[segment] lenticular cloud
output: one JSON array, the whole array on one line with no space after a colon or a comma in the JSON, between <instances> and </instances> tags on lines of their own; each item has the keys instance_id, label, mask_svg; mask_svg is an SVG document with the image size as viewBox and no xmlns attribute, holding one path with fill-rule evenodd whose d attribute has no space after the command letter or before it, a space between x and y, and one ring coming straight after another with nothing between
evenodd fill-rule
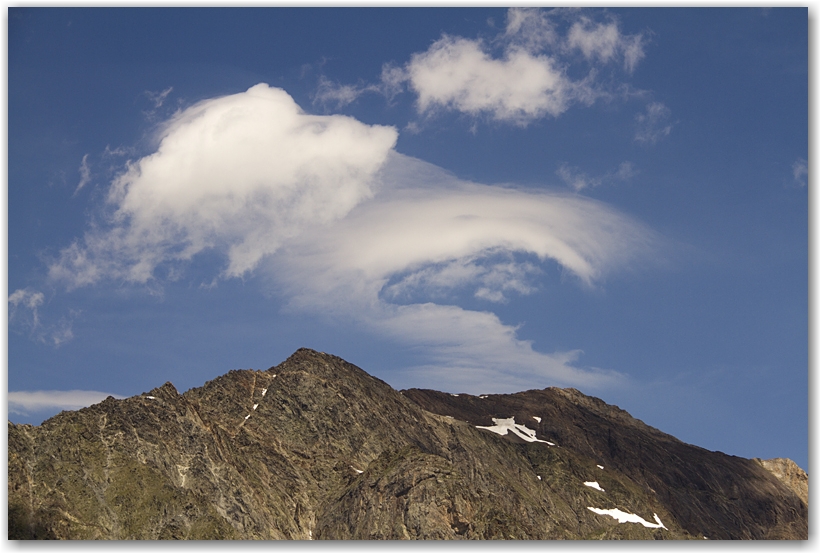
<instances>
[{"instance_id":1,"label":"lenticular cloud","mask_svg":"<svg viewBox=\"0 0 820 553\"><path fill-rule=\"evenodd\" d=\"M408 372L428 381L431 372L441 384L469 391L513 391L539 384L595 385L619 379L616 373L576 367L579 351L542 354L516 336L516 327L504 323L489 309L515 295L529 294L538 288L542 265L554 263L583 286L595 286L608 273L647 253L653 233L603 204L576 195L465 182L436 167L393 151L397 135L393 128L367 125L348 117L304 114L286 92L260 84L240 94L205 101L177 114L160 129L157 152L133 162L112 182L108 197L109 217L61 252L50 268L51 277L75 288L109 279L137 283L184 275L184 262L207 250L225 260L214 276L231 279L253 271L267 276L271 289L296 310L329 317L421 352L424 363ZM466 291L488 308L480 311L459 307L456 297Z\"/></svg>"}]
</instances>

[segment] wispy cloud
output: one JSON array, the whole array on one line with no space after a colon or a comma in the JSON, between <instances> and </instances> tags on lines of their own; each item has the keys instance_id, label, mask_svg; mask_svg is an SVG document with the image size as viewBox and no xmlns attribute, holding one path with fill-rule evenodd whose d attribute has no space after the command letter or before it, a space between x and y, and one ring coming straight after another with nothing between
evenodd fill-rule
<instances>
[{"instance_id":1,"label":"wispy cloud","mask_svg":"<svg viewBox=\"0 0 820 553\"><path fill-rule=\"evenodd\" d=\"M579 286L597 287L607 274L632 265L653 250L657 237L643 226L603 204L575 194L464 182L439 168L393 151L397 132L391 128L365 125L348 117L306 115L284 91L258 85L244 93L206 101L179 114L164 125L158 151L129 165L127 171L112 182L109 202L115 213L106 226L92 227L84 237L63 250L50 268L51 277L72 287L95 284L108 279L144 283L170 273L180 275L186 261L207 249L225 257L225 265L218 278L240 277L251 271L267 276L271 291L285 298L288 308L333 319L418 350L427 361L412 371L438 371L450 379L463 378L462 386L490 386L469 375L494 375L495 382L591 386L618 381L618 374L575 365L579 352L542 353L516 335L518 327L503 323L495 313L458 307L457 297L465 292L489 308L518 294L529 294L538 288L543 267L555 264Z\"/></svg>"},{"instance_id":2,"label":"wispy cloud","mask_svg":"<svg viewBox=\"0 0 820 553\"><path fill-rule=\"evenodd\" d=\"M658 142L670 134L674 124L670 121L671 117L671 110L660 102L652 102L646 107L646 112L636 115L636 127L635 140L639 142L654 144Z\"/></svg>"},{"instance_id":3,"label":"wispy cloud","mask_svg":"<svg viewBox=\"0 0 820 553\"><path fill-rule=\"evenodd\" d=\"M633 72L639 61L645 56L644 49L644 40L642 35L623 35L620 30L618 22L614 20L606 22L595 22L588 17L582 16L579 20L572 24L567 37L567 45L571 48L575 48L581 51L588 60L608 63L617 59L622 59L625 71Z\"/></svg>"},{"instance_id":4,"label":"wispy cloud","mask_svg":"<svg viewBox=\"0 0 820 553\"><path fill-rule=\"evenodd\" d=\"M798 158L792 165L792 171L794 179L797 184L801 186L806 186L808 177L808 163L806 159L802 158Z\"/></svg>"},{"instance_id":5,"label":"wispy cloud","mask_svg":"<svg viewBox=\"0 0 820 553\"><path fill-rule=\"evenodd\" d=\"M80 312L72 310L67 316L63 316L57 323L42 323L40 309L45 302L45 295L41 292L28 289L18 289L8 297L9 311L9 328L23 329L33 340L44 343L49 343L57 348L73 339L73 322Z\"/></svg>"},{"instance_id":6,"label":"wispy cloud","mask_svg":"<svg viewBox=\"0 0 820 553\"><path fill-rule=\"evenodd\" d=\"M36 412L60 410L75 410L95 404L105 400L109 395L121 400L122 396L95 391L77 390L60 391L56 390L45 390L41 391L9 391L8 396L8 412L26 416Z\"/></svg>"},{"instance_id":7,"label":"wispy cloud","mask_svg":"<svg viewBox=\"0 0 820 553\"><path fill-rule=\"evenodd\" d=\"M146 91L145 94L153 104L154 108L158 108L162 106L166 99L169 94L173 91L173 87L169 87L161 92Z\"/></svg>"},{"instance_id":8,"label":"wispy cloud","mask_svg":"<svg viewBox=\"0 0 820 553\"><path fill-rule=\"evenodd\" d=\"M82 159L81 164L79 168L80 178L78 185L75 190L74 194L76 195L84 186L90 182L91 178L90 168L88 162L88 154L85 154Z\"/></svg>"},{"instance_id":9,"label":"wispy cloud","mask_svg":"<svg viewBox=\"0 0 820 553\"><path fill-rule=\"evenodd\" d=\"M19 289L8 296L9 312L9 322L16 321L28 327L32 332L40 327L39 308L44 302L45 298L43 292L34 291L27 289Z\"/></svg>"},{"instance_id":10,"label":"wispy cloud","mask_svg":"<svg viewBox=\"0 0 820 553\"><path fill-rule=\"evenodd\" d=\"M564 182L568 186L579 192L585 189L598 187L606 183L610 183L618 181L627 181L634 177L638 172L630 161L623 161L616 170L608 172L606 174L598 176L591 176L577 167L573 167L563 162L556 173Z\"/></svg>"}]
</instances>

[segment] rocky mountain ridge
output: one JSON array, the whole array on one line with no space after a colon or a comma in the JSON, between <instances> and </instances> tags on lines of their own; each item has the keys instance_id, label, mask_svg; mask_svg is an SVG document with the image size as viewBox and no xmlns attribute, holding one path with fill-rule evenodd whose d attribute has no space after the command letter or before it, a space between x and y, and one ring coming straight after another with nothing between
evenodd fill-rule
<instances>
[{"instance_id":1,"label":"rocky mountain ridge","mask_svg":"<svg viewBox=\"0 0 820 553\"><path fill-rule=\"evenodd\" d=\"M807 539L808 497L800 492L805 473L785 460L748 460L691 446L642 423L624 411L572 389L549 388L505 395L474 396L413 389L399 392L338 357L302 348L281 364L266 371L235 370L181 394L169 383L144 394L59 414L39 426L8 424L8 524L10 539L724 539Z\"/></svg>"}]
</instances>

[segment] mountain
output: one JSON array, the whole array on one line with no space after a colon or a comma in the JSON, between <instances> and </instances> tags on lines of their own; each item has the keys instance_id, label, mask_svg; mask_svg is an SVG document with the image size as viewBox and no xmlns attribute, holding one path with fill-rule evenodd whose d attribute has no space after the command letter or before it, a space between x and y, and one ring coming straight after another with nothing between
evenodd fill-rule
<instances>
[{"instance_id":1,"label":"mountain","mask_svg":"<svg viewBox=\"0 0 820 553\"><path fill-rule=\"evenodd\" d=\"M181 394L169 382L144 394L121 400L112 398L75 412L63 412L39 426L8 424L8 538L14 539L808 539L807 475L790 460L749 460L691 446L648 426L618 408L571 389L550 388L505 395L474 396L415 389L398 391L338 357L301 348L283 363L266 371L235 370Z\"/></svg>"}]
</instances>

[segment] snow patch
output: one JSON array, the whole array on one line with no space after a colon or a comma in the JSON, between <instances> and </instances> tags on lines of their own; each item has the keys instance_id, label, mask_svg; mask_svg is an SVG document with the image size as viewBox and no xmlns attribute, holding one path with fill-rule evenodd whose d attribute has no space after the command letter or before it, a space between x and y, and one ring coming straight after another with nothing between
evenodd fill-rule
<instances>
[{"instance_id":1,"label":"snow patch","mask_svg":"<svg viewBox=\"0 0 820 553\"><path fill-rule=\"evenodd\" d=\"M254 404L253 406L253 410L256 410L258 406L258 404Z\"/></svg>"},{"instance_id":2,"label":"snow patch","mask_svg":"<svg viewBox=\"0 0 820 553\"><path fill-rule=\"evenodd\" d=\"M538 480L541 480L541 476L539 475L537 475Z\"/></svg>"},{"instance_id":3,"label":"snow patch","mask_svg":"<svg viewBox=\"0 0 820 553\"><path fill-rule=\"evenodd\" d=\"M264 397L267 391L267 388L263 388L261 391L262 396Z\"/></svg>"},{"instance_id":4,"label":"snow patch","mask_svg":"<svg viewBox=\"0 0 820 553\"><path fill-rule=\"evenodd\" d=\"M248 420L251 415L249 413L247 416L246 414L245 420Z\"/></svg>"},{"instance_id":5,"label":"snow patch","mask_svg":"<svg viewBox=\"0 0 820 553\"><path fill-rule=\"evenodd\" d=\"M149 396L151 395L147 396L146 395L147 399L155 400L156 398L153 396Z\"/></svg>"},{"instance_id":6,"label":"snow patch","mask_svg":"<svg viewBox=\"0 0 820 553\"><path fill-rule=\"evenodd\" d=\"M628 522L641 524L645 527L650 528L660 528L667 529L662 523L657 514L653 513L656 523L652 523L645 520L641 517L637 515L624 512L618 509L599 509L591 507L586 507L591 511L601 515L607 515L613 517L620 523Z\"/></svg>"},{"instance_id":7,"label":"snow patch","mask_svg":"<svg viewBox=\"0 0 820 553\"><path fill-rule=\"evenodd\" d=\"M451 393L450 395L454 397L459 397L459 394L455 394Z\"/></svg>"},{"instance_id":8,"label":"snow patch","mask_svg":"<svg viewBox=\"0 0 820 553\"><path fill-rule=\"evenodd\" d=\"M537 439L535 430L528 428L525 425L515 424L514 417L503 419L492 418L495 426L478 426L476 428L485 429L503 436L510 432L528 442L541 442L552 446L556 445L548 441Z\"/></svg>"},{"instance_id":9,"label":"snow patch","mask_svg":"<svg viewBox=\"0 0 820 553\"><path fill-rule=\"evenodd\" d=\"M360 470L356 468L351 465L350 464L350 468L351 468L359 474L361 474L365 471Z\"/></svg>"},{"instance_id":10,"label":"snow patch","mask_svg":"<svg viewBox=\"0 0 820 553\"><path fill-rule=\"evenodd\" d=\"M482 395L484 396L479 396L480 399L485 399L489 396L486 395Z\"/></svg>"},{"instance_id":11,"label":"snow patch","mask_svg":"<svg viewBox=\"0 0 820 553\"><path fill-rule=\"evenodd\" d=\"M605 468L601 465L596 465L599 469L603 470Z\"/></svg>"},{"instance_id":12,"label":"snow patch","mask_svg":"<svg viewBox=\"0 0 820 553\"><path fill-rule=\"evenodd\" d=\"M601 488L597 481L586 481L588 482L584 482L584 485L598 490L604 492L605 490Z\"/></svg>"},{"instance_id":13,"label":"snow patch","mask_svg":"<svg viewBox=\"0 0 820 553\"><path fill-rule=\"evenodd\" d=\"M541 417L534 416L531 418L535 419L538 423L540 423L542 419L541 418Z\"/></svg>"}]
</instances>

